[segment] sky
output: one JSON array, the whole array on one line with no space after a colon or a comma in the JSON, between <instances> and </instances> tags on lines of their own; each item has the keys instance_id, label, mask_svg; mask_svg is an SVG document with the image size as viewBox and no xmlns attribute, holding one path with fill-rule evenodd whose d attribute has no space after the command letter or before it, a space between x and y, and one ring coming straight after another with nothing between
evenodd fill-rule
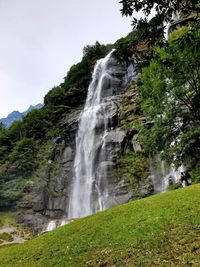
<instances>
[{"instance_id":1,"label":"sky","mask_svg":"<svg viewBox=\"0 0 200 267\"><path fill-rule=\"evenodd\" d=\"M121 17L119 0L0 0L0 118L5 117L12 111L17 110L21 112L26 110L31 104L35 105L42 102L45 95L51 88L61 83L72 65L78 63L81 59L84 46L94 44L97 40L101 43L113 43L118 39L128 34L131 30L131 18Z\"/></svg>"}]
</instances>

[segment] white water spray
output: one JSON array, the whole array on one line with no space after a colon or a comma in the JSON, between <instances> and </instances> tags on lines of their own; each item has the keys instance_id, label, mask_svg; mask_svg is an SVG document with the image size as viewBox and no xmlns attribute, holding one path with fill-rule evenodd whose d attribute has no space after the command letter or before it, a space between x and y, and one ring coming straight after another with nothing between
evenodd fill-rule
<instances>
[{"instance_id":1,"label":"white water spray","mask_svg":"<svg viewBox=\"0 0 200 267\"><path fill-rule=\"evenodd\" d=\"M101 95L103 86L105 81L111 78L109 73L107 67L111 59L112 51L106 57L98 61L95 66L91 82L89 86L85 107L79 119L79 127L76 139L76 152L74 164L74 171L75 171L69 204L68 214L68 218L77 218L86 216L101 210L105 209L105 199L107 194L101 187L101 181L96 180L94 168L95 168L97 152L95 148L96 141L96 129L99 123L99 119L105 111L103 105ZM105 138L108 121L103 114L104 121L103 124L103 134L102 139ZM102 141L101 151L98 152L99 157L101 157L101 161L103 161L104 149L105 145Z\"/></svg>"},{"instance_id":2,"label":"white water spray","mask_svg":"<svg viewBox=\"0 0 200 267\"><path fill-rule=\"evenodd\" d=\"M46 228L45 233L47 231L51 231L57 228L56 221L53 220L49 222Z\"/></svg>"},{"instance_id":3,"label":"white water spray","mask_svg":"<svg viewBox=\"0 0 200 267\"><path fill-rule=\"evenodd\" d=\"M156 163L153 164L153 160L152 159L151 162L150 166L151 174L151 178L154 185L154 189L155 193L158 193L165 192L169 186L171 181L175 183L180 181L181 172L184 172L185 170L184 166L182 165L178 168L176 169L171 163L170 167L167 163L160 159L159 155L158 157L154 159L154 161L158 163L154 164Z\"/></svg>"}]
</instances>

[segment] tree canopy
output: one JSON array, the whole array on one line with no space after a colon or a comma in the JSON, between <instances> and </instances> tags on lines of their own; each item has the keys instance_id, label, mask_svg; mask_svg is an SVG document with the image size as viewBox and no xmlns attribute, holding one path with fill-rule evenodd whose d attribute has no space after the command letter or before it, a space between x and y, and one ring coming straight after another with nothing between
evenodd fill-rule
<instances>
[{"instance_id":1,"label":"tree canopy","mask_svg":"<svg viewBox=\"0 0 200 267\"><path fill-rule=\"evenodd\" d=\"M178 31L172 34L166 47L157 47L155 55L149 66L143 69L140 82L140 98L142 107L145 114L149 120L154 121L154 125L150 128L144 129L143 136L147 147L150 153L155 153L160 152L171 162L175 162L178 166L183 162L189 166L196 164L199 159L200 147L200 83L200 31L197 25L191 28L185 27Z\"/></svg>"},{"instance_id":2,"label":"tree canopy","mask_svg":"<svg viewBox=\"0 0 200 267\"><path fill-rule=\"evenodd\" d=\"M131 16L136 12L142 11L143 13L146 17L155 12L155 16L161 16L163 20L163 22L170 22L174 14L178 11L183 15L188 15L192 12L194 11L198 11L199 7L198 5L200 1L196 0L164 0L149 0L145 1L141 0L121 0L119 4L122 4L121 14L127 16ZM137 23L139 21L138 20L135 16L133 19L133 23Z\"/></svg>"},{"instance_id":3,"label":"tree canopy","mask_svg":"<svg viewBox=\"0 0 200 267\"><path fill-rule=\"evenodd\" d=\"M133 16L133 20L132 23L135 28L140 29L148 27L150 32L154 35L159 35L164 37L164 33L167 23L171 22L174 16L178 13L182 16L186 16L194 12L199 13L200 7L199 0L161 0L149 0L145 1L141 0L121 0L120 3L122 6L121 11L122 15L129 16ZM136 16L136 12L140 12L139 11L143 13L144 17L139 19ZM148 16L154 14L152 18L148 21Z\"/></svg>"}]
</instances>

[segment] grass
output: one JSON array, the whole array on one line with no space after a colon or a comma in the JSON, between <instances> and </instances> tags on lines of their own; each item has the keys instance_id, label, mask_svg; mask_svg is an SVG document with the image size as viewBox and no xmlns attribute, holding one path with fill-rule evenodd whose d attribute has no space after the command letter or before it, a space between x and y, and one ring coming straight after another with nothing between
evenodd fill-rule
<instances>
[{"instance_id":1,"label":"grass","mask_svg":"<svg viewBox=\"0 0 200 267\"><path fill-rule=\"evenodd\" d=\"M104 212L78 220L56 230L22 244L0 249L0 267L14 267L49 267L53 266L58 267L75 266L73 267L92 266L103 266L107 267L112 266L164 266L199 266L200 258L200 183L192 186L165 193L112 208Z\"/></svg>"},{"instance_id":2,"label":"grass","mask_svg":"<svg viewBox=\"0 0 200 267\"><path fill-rule=\"evenodd\" d=\"M7 233L0 233L0 239L1 241L5 241L9 242L13 241L13 238L11 234Z\"/></svg>"},{"instance_id":3,"label":"grass","mask_svg":"<svg viewBox=\"0 0 200 267\"><path fill-rule=\"evenodd\" d=\"M13 212L2 212L4 211L0 212L0 227L7 226L12 226L10 225L14 226L16 225L15 218L15 213Z\"/></svg>"}]
</instances>

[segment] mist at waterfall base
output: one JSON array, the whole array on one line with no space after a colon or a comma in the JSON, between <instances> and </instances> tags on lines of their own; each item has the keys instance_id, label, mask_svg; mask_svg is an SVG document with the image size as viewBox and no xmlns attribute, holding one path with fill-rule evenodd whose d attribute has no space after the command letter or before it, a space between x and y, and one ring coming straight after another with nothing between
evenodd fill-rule
<instances>
[{"instance_id":1,"label":"mist at waterfall base","mask_svg":"<svg viewBox=\"0 0 200 267\"><path fill-rule=\"evenodd\" d=\"M181 182L180 181L180 177L182 172L185 172L185 168L184 165L182 165L177 168L175 168L175 166L173 164L169 165L158 156L153 159L150 158L150 171L151 175L150 177L153 183L154 187L154 193L156 194L164 192L167 190L170 184L170 182L175 183Z\"/></svg>"}]
</instances>

